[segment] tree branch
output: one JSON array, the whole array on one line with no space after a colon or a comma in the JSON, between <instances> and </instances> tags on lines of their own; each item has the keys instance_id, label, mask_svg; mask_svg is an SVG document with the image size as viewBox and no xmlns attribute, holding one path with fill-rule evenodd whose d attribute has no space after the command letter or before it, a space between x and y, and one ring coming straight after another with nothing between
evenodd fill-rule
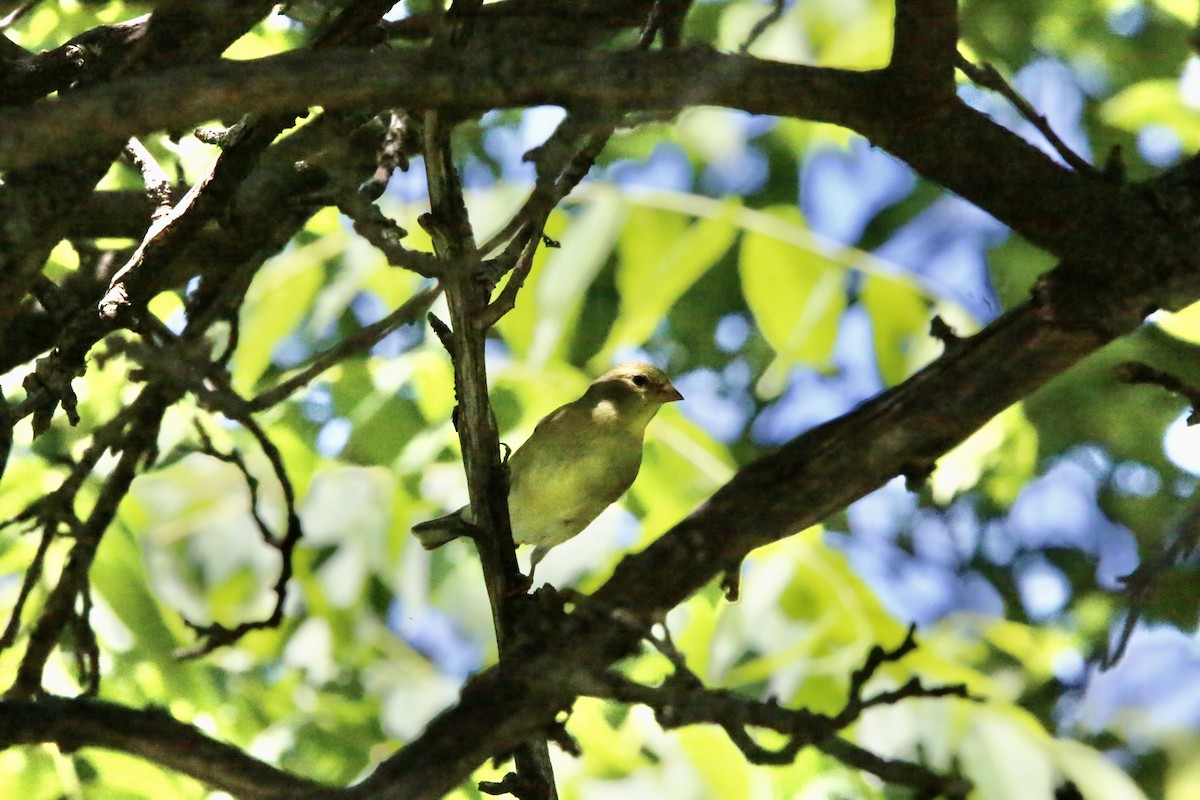
<instances>
[{"instance_id":1,"label":"tree branch","mask_svg":"<svg viewBox=\"0 0 1200 800\"><path fill-rule=\"evenodd\" d=\"M216 789L224 791L242 800L277 800L282 797L294 798L327 793L327 789L318 783L294 776L249 756L237 747L211 739L196 728L176 720L164 712L150 709L138 710L107 702L44 698L37 701L0 701L0 748L54 742L67 752L82 747L96 747L128 753L190 776Z\"/></svg>"},{"instance_id":2,"label":"tree branch","mask_svg":"<svg viewBox=\"0 0 1200 800\"><path fill-rule=\"evenodd\" d=\"M260 411L275 405L306 386L322 373L339 363L355 356L364 354L391 332L402 325L415 323L427 312L430 306L442 293L441 286L434 285L419 292L385 317L346 336L336 345L314 357L309 364L269 389L263 391L246 402L249 411Z\"/></svg>"},{"instance_id":3,"label":"tree branch","mask_svg":"<svg viewBox=\"0 0 1200 800\"><path fill-rule=\"evenodd\" d=\"M1045 116L1041 114L1004 79L993 65L985 63L980 65L975 65L963 56L956 53L954 63L968 78L981 87L989 89L1001 95L1039 132L1059 155L1072 169L1086 174L1099 175L1100 171L1069 147L1053 129Z\"/></svg>"},{"instance_id":4,"label":"tree branch","mask_svg":"<svg viewBox=\"0 0 1200 800\"><path fill-rule=\"evenodd\" d=\"M944 101L953 98L955 85L954 70L958 35L957 0L896 0L893 32L893 53L888 69L896 74L898 80L910 86L913 96Z\"/></svg>"},{"instance_id":5,"label":"tree branch","mask_svg":"<svg viewBox=\"0 0 1200 800\"><path fill-rule=\"evenodd\" d=\"M865 686L883 664L896 662L917 648L913 625L902 643L891 651L875 645L863 666L852 674L846 704L838 714L831 716L802 709L787 709L771 699L762 702L730 690L709 688L686 666L682 655L669 640L650 640L674 666L674 672L657 686L645 686L611 670L577 676L572 689L579 694L644 705L654 709L656 719L665 730L703 723L719 725L752 764L790 765L803 748L811 746L826 752L856 750L860 767L890 782L958 797L966 795L971 785L958 777L943 776L916 763L884 760L839 738L837 733L857 721L868 707L919 697L968 697L964 685L926 687L915 677L899 689L863 697ZM777 750L762 746L750 735L750 728L774 730L787 738Z\"/></svg>"},{"instance_id":6,"label":"tree branch","mask_svg":"<svg viewBox=\"0 0 1200 800\"><path fill-rule=\"evenodd\" d=\"M0 188L0 297L7 303L18 304L41 269L52 247L63 237L64 221L91 193L93 187L106 172L126 138L99 137L72 158L8 171ZM180 64L215 57L271 9L272 3L267 0L236 2L232 0L200 4L184 0L167 0L142 24L133 24L128 33L130 40L89 67L83 83L127 77L145 69L161 67L163 63ZM6 333L14 314L0 314L0 337ZM18 115L29 108L13 110ZM69 96L84 89L63 93Z\"/></svg>"},{"instance_id":7,"label":"tree branch","mask_svg":"<svg viewBox=\"0 0 1200 800\"><path fill-rule=\"evenodd\" d=\"M511 657L523 579L516 561L507 500L507 479L500 461L498 431L488 395L485 356L486 325L490 288L480 277L481 262L464 202L461 183L452 159L449 127L438 112L427 112L424 124L426 168L431 209L421 220L445 266L441 268L452 325L450 337L456 396L458 401L455 417L462 447L473 521L479 532L475 537L491 607L501 663ZM557 795L546 737L532 736L514 744L517 781L528 790L522 800L556 800Z\"/></svg>"},{"instance_id":8,"label":"tree branch","mask_svg":"<svg viewBox=\"0 0 1200 800\"><path fill-rule=\"evenodd\" d=\"M78 619L77 602L82 600L84 608L89 606L90 582L89 572L101 540L116 514L117 509L137 474L138 464L154 450L163 412L178 397L147 387L132 404L127 428L124 424L119 427L123 433L120 459L108 476L87 518L70 526L72 544L69 557L48 597L32 630L13 684L5 696L20 699L42 695L42 677L46 662L68 626L74 627ZM98 661L86 663L81 679L85 686L94 686L98 680ZM74 501L74 491L63 498Z\"/></svg>"},{"instance_id":9,"label":"tree branch","mask_svg":"<svg viewBox=\"0 0 1200 800\"><path fill-rule=\"evenodd\" d=\"M1193 223L1172 211L1174 200L1197 197L1196 180L1183 171L1147 188L1120 189L1058 167L1030 146L958 103L945 103L932 116L913 113L894 72L861 74L782 65L704 52L582 55L545 49L513 55L482 51L284 56L251 63L214 65L75 92L30 114L0 113L0 125L14 137L0 144L0 160L21 165L95 145L98 131L157 129L171 115L194 120L227 111L230 94L249 110L270 111L275 103L352 107L406 104L485 106L558 102L659 110L706 102L836 122L861 131L929 176L991 211L1035 242L1070 258L1042 282L1038 296L968 339L905 383L742 470L707 503L645 551L625 559L591 604L551 620L550 648L520 650L469 683L458 706L435 719L421 738L398 753L347 795L358 797L437 797L458 783L487 756L514 748L544 727L571 698L562 677L578 667L601 668L628 652L632 634L611 617L654 620L754 548L811 525L898 474L922 475L940 456L995 414L1116 336L1137 326L1148 307L1192 300L1200 294ZM474 372L474 406L486 409L486 393ZM74 138L37 136L39 125L69 132ZM905 42L912 23L897 16L897 42ZM176 755L146 755L165 764Z\"/></svg>"},{"instance_id":10,"label":"tree branch","mask_svg":"<svg viewBox=\"0 0 1200 800\"><path fill-rule=\"evenodd\" d=\"M129 293L125 285L128 276L136 270L164 270L201 227L229 202L255 166L259 157L281 133L295 125L297 116L305 113L306 106L302 105L297 109L287 109L239 124L237 133L214 162L205 176L191 187L179 203L156 218L129 260L112 278L108 290L99 305L101 315L110 319L129 302ZM319 51L352 41L356 33L377 21L390 5L386 0L357 0L348 5L332 24L315 39L311 48Z\"/></svg>"},{"instance_id":11,"label":"tree branch","mask_svg":"<svg viewBox=\"0 0 1200 800\"><path fill-rule=\"evenodd\" d=\"M469 49L431 51L292 53L254 61L209 63L78 91L54 104L1 113L0 168L65 157L110 139L114 146L128 137L165 127L176 129L219 115L278 112L317 104L329 109L373 109L394 107L479 109L550 104L614 113L637 110L663 112L703 103L832 123L855 129L926 175L977 204L1034 242L1060 256L1104 250L1095 243L1097 233L1120 226L1112 185L1088 179L1052 162L1041 151L957 101L937 105L935 114L913 106L909 89L894 71L858 72L784 64L702 50L589 52L551 48ZM1075 208L1092 209L1091 217L1081 221ZM999 180L994 164L1005 163L1005 179Z\"/></svg>"},{"instance_id":12,"label":"tree branch","mask_svg":"<svg viewBox=\"0 0 1200 800\"><path fill-rule=\"evenodd\" d=\"M1116 336L1118 332L1064 322L1040 299L1012 310L900 385L840 418L796 438L772 454L746 466L691 515L644 550L621 560L608 582L584 605L608 609L606 616L651 623L718 576L726 566L753 549L805 529L904 472L925 473L938 458L995 415ZM486 671L466 687L458 705L433 721L424 735L381 765L353 796L365 798L436 797L458 783L489 754L509 750L532 731L547 724L572 695L555 684L558 670L595 669L628 653L631 639L628 622L615 626L601 615L577 612L557 630L540 638L559 645L549 651L522 654L521 662ZM1154 287L1147 282L1140 293L1109 299L1116 317L1132 328ZM1068 263L1046 276L1052 285L1073 270ZM1158 262L1186 263L1168 250ZM422 763L443 765L439 776L421 768ZM543 678L536 687L528 684L531 674ZM1192 277L1192 297L1200 295Z\"/></svg>"}]
</instances>

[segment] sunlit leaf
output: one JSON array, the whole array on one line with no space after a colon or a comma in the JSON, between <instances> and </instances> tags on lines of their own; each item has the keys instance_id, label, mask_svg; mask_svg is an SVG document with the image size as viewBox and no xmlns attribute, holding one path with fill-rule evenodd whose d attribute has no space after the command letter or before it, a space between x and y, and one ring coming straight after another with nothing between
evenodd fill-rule
<instances>
[{"instance_id":1,"label":"sunlit leaf","mask_svg":"<svg viewBox=\"0 0 1200 800\"><path fill-rule=\"evenodd\" d=\"M765 396L774 396L782 390L787 368L797 363L806 363L820 369L829 367L839 319L846 305L843 267L828 256L811 248L801 247L751 230L743 235L739 259L739 272L744 296L763 335L779 356L759 386ZM774 215L794 224L801 224L799 214L792 207L773 210Z\"/></svg>"},{"instance_id":2,"label":"sunlit leaf","mask_svg":"<svg viewBox=\"0 0 1200 800\"><path fill-rule=\"evenodd\" d=\"M1200 116L1196 109L1185 106L1181 97L1178 79L1163 79L1147 80L1129 87L1110 98L1101 107L1101 117L1106 123L1130 132L1137 132L1147 125L1154 124L1169 126L1181 139L1185 148L1192 150L1200 145Z\"/></svg>"},{"instance_id":3,"label":"sunlit leaf","mask_svg":"<svg viewBox=\"0 0 1200 800\"><path fill-rule=\"evenodd\" d=\"M702 727L696 726L683 729L679 733L680 742L690 758L694 767L700 774L706 789L706 795L717 800L739 800L750 795L750 768L741 753L729 739L725 732L714 727Z\"/></svg>"},{"instance_id":4,"label":"sunlit leaf","mask_svg":"<svg viewBox=\"0 0 1200 800\"><path fill-rule=\"evenodd\" d=\"M1038 456L1038 434L1025 415L1021 404L1016 404L995 417L957 447L939 459L929 482L935 500L942 504L949 503L957 494L979 486L981 482L992 499L1002 508L1012 504L1018 492L1033 475Z\"/></svg>"},{"instance_id":5,"label":"sunlit leaf","mask_svg":"<svg viewBox=\"0 0 1200 800\"><path fill-rule=\"evenodd\" d=\"M324 281L324 260L340 251L342 244L334 235L317 240L312 244L281 255L268 261L258 273L249 290L241 313L240 344L233 359L232 376L234 386L244 391L252 387L270 365L273 351L281 339L298 328L300 321L306 316L317 293Z\"/></svg>"},{"instance_id":6,"label":"sunlit leaf","mask_svg":"<svg viewBox=\"0 0 1200 800\"><path fill-rule=\"evenodd\" d=\"M861 302L870 314L877 363L887 385L894 385L909 375L913 366L909 345L915 338L927 335L929 314L924 292L911 280L898 276L892 279L877 275L870 275L865 278L861 293Z\"/></svg>"},{"instance_id":7,"label":"sunlit leaf","mask_svg":"<svg viewBox=\"0 0 1200 800\"><path fill-rule=\"evenodd\" d=\"M724 255L733 243L736 233L733 222L738 203L732 199L726 202L727 212L715 217L703 218L688 225L671 212L650 208L632 208L621 233L616 281L621 300L620 313L610 332L608 341L594 361L602 365L611 362L613 351L622 347L642 344L658 326L678 298Z\"/></svg>"}]
</instances>

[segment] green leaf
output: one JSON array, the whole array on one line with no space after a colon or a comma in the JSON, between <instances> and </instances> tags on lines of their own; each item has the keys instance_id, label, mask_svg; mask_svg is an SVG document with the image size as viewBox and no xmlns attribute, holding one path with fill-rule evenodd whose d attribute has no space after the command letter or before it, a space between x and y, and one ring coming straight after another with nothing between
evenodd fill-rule
<instances>
[{"instance_id":1,"label":"green leaf","mask_svg":"<svg viewBox=\"0 0 1200 800\"><path fill-rule=\"evenodd\" d=\"M567 728L572 736L588 744L583 750L582 761L589 774L604 778L617 778L630 774L645 763L641 751L642 737L631 725L621 725L617 730L605 717L605 713L610 707L602 701L588 697L580 697L574 704Z\"/></svg>"},{"instance_id":2,"label":"green leaf","mask_svg":"<svg viewBox=\"0 0 1200 800\"><path fill-rule=\"evenodd\" d=\"M1107 756L1093 748L1076 741L1057 739L1050 742L1050 749L1053 759L1064 778L1071 780L1080 791L1081 795L1089 800L1145 800L1145 795L1124 771Z\"/></svg>"},{"instance_id":3,"label":"green leaf","mask_svg":"<svg viewBox=\"0 0 1200 800\"><path fill-rule=\"evenodd\" d=\"M907 377L913 369L910 347L913 340L927 335L928 305L923 292L915 282L902 276L869 275L865 278L860 300L871 317L876 358L881 375L887 385L895 385Z\"/></svg>"},{"instance_id":4,"label":"green leaf","mask_svg":"<svg viewBox=\"0 0 1200 800\"><path fill-rule=\"evenodd\" d=\"M173 633L165 621L158 602L148 589L148 577L142 563L141 553L125 526L118 526L108 531L102 539L91 572L92 582L121 622L133 633L144 656L153 659L169 659L172 651L182 643ZM121 509L124 517L130 503L125 503Z\"/></svg>"},{"instance_id":5,"label":"green leaf","mask_svg":"<svg viewBox=\"0 0 1200 800\"><path fill-rule=\"evenodd\" d=\"M759 391L767 397L778 395L785 385L787 371L796 363L807 363L819 369L829 368L839 320L846 306L843 265L813 247L804 247L752 229L743 236L739 257L739 269L744 297L763 335L778 356L760 382ZM803 224L798 211L788 206L768 210L771 215L795 225Z\"/></svg>"},{"instance_id":6,"label":"green leaf","mask_svg":"<svg viewBox=\"0 0 1200 800\"><path fill-rule=\"evenodd\" d=\"M63 797L61 781L56 777L53 761L60 756L51 756L51 747L13 747L0 752L0 796L28 800L57 800Z\"/></svg>"},{"instance_id":7,"label":"green leaf","mask_svg":"<svg viewBox=\"0 0 1200 800\"><path fill-rule=\"evenodd\" d=\"M587 290L607 260L618 237L627 209L616 192L605 186L588 193L589 200L581 212L569 225L564 225L567 215L552 215L546 230L547 235L560 241L561 247L555 249L539 248L530 277L518 297L516 307L496 326L515 353L535 365L545 364L563 345Z\"/></svg>"},{"instance_id":8,"label":"green leaf","mask_svg":"<svg viewBox=\"0 0 1200 800\"><path fill-rule=\"evenodd\" d=\"M326 258L339 252L345 243L345 237L329 234L308 245L268 260L259 271L249 289L240 315L240 339L232 364L232 383L240 391L250 391L269 366L273 350L279 340L298 329L324 281L323 264Z\"/></svg>"},{"instance_id":9,"label":"green leaf","mask_svg":"<svg viewBox=\"0 0 1200 800\"><path fill-rule=\"evenodd\" d=\"M947 504L958 494L983 487L1000 508L1007 508L1015 499L1018 492L1032 477L1037 464L1038 448L1038 433L1026 416L1021 404L1014 404L991 420L966 440L938 460L936 468L930 479L931 492L936 503Z\"/></svg>"},{"instance_id":10,"label":"green leaf","mask_svg":"<svg viewBox=\"0 0 1200 800\"><path fill-rule=\"evenodd\" d=\"M1009 310L1029 298L1037 279L1056 265L1058 259L1019 236L1009 236L1003 243L988 252L987 259L989 276L1003 309Z\"/></svg>"},{"instance_id":11,"label":"green leaf","mask_svg":"<svg viewBox=\"0 0 1200 800\"><path fill-rule=\"evenodd\" d=\"M660 209L634 206L622 230L618 249L620 260L616 275L616 282L621 302L619 315L611 330L607 341L596 361L608 365L616 349L644 343L680 297L730 249L736 235L734 220L741 201L730 197L719 215L700 219L688 226L682 214Z\"/></svg>"},{"instance_id":12,"label":"green leaf","mask_svg":"<svg viewBox=\"0 0 1200 800\"><path fill-rule=\"evenodd\" d=\"M90 573L93 586L120 621L134 636L134 646L128 653L139 665L135 696L140 698L162 692L167 696L203 707L210 703L219 701L222 695L212 679L212 673L196 661L176 659L173 654L177 647L191 643L190 634L185 634L181 619L173 612L166 612L150 589L150 579L143 563L141 550L129 530L137 527L135 510L139 503L128 498L121 506L122 525L113 526L103 537ZM129 684L117 684L118 689L128 691L133 687Z\"/></svg>"},{"instance_id":13,"label":"green leaf","mask_svg":"<svg viewBox=\"0 0 1200 800\"><path fill-rule=\"evenodd\" d=\"M1023 714L1009 713L991 708L976 710L970 717L970 725L964 737L959 753L963 774L974 783L976 791L972 796L984 800L1011 800L1015 798L1053 798L1058 776L1046 748L1047 735Z\"/></svg>"},{"instance_id":14,"label":"green leaf","mask_svg":"<svg viewBox=\"0 0 1200 800\"><path fill-rule=\"evenodd\" d=\"M742 754L723 731L713 726L692 726L681 730L677 733L680 742L690 758L694 767L700 775L705 789L705 797L721 800L739 800L751 796L750 776L750 766Z\"/></svg>"},{"instance_id":15,"label":"green leaf","mask_svg":"<svg viewBox=\"0 0 1200 800\"><path fill-rule=\"evenodd\" d=\"M86 750L86 762L94 771L94 777L86 783L82 796L104 800L139 800L150 797L187 799L204 797L208 794L203 787L191 778L167 771L142 758L119 752Z\"/></svg>"},{"instance_id":16,"label":"green leaf","mask_svg":"<svg viewBox=\"0 0 1200 800\"><path fill-rule=\"evenodd\" d=\"M1179 80L1175 78L1155 78L1132 85L1115 95L1103 104L1100 110L1100 118L1107 124L1131 133L1136 133L1146 126L1152 124L1167 125L1179 135L1186 150L1193 150L1200 146L1200 117L1195 109L1185 105L1181 96Z\"/></svg>"}]
</instances>

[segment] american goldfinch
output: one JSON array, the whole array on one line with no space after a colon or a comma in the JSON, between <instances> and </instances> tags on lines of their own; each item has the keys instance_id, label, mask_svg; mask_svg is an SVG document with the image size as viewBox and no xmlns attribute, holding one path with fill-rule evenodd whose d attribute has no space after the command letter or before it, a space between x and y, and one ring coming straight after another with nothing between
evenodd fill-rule
<instances>
[{"instance_id":1,"label":"american goldfinch","mask_svg":"<svg viewBox=\"0 0 1200 800\"><path fill-rule=\"evenodd\" d=\"M514 543L536 545L531 558L531 572L551 548L575 536L628 489L636 477L641 463L645 428L664 403L683 400L664 372L648 364L630 361L619 364L595 380L582 397L555 410L540 421L528 440L509 457L509 507ZM452 514L416 525L412 530L425 549L434 549L464 533L464 524L473 522L469 505Z\"/></svg>"}]
</instances>

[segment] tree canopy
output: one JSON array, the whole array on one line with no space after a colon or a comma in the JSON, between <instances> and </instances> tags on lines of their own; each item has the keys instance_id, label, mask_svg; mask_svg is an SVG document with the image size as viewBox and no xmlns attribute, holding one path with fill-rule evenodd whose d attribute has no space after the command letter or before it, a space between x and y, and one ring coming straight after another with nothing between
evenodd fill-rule
<instances>
[{"instance_id":1,"label":"tree canopy","mask_svg":"<svg viewBox=\"0 0 1200 800\"><path fill-rule=\"evenodd\" d=\"M1197 3L1184 0L541 0L0 2L0 605L0 794L22 798L328 798L545 797L1186 799L1200 796L1196 559L1200 324L1200 70ZM506 506L505 453L615 361L633 356L664 368L685 397L652 421L640 474L627 495L523 579ZM476 535L426 553L410 529L470 501Z\"/></svg>"}]
</instances>

